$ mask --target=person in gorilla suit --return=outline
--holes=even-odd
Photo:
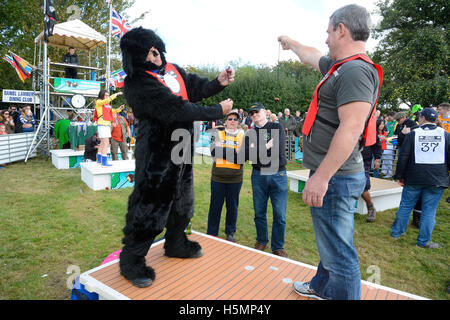
[[[231,110],[233,103],[230,98],[212,106],[202,106],[195,103],[221,92],[228,85],[234,81],[235,71],[230,68],[221,72],[218,77],[211,81],[189,73],[175,64],[168,63],[165,58],[165,45],[161,39],[154,31],[140,27],[128,31],[120,40],[123,68],[127,75],[124,85],[124,96],[139,122],[135,148],[136,165],[135,170],[135,187],[128,200],[128,211],[126,215],[126,224],[123,229],[124,237],[122,241],[124,245],[120,255],[120,270],[122,275],[138,287],[145,287],[151,285],[155,278],[155,273],[152,267],[146,265],[145,257],[156,236],[166,228],[164,249],[166,257],[195,258],[203,254],[200,245],[196,242],[188,240],[184,231],[193,215],[194,205],[193,170],[192,164],[193,146],[193,121],[217,120]],[[172,150],[180,141],[172,141],[172,133],[179,128],[190,133],[190,160],[180,163],[171,159]]]

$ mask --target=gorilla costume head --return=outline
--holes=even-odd
[[[139,69],[146,70],[164,70],[166,63],[165,54],[165,45],[161,38],[152,30],[139,27],[126,32],[120,41],[120,46],[122,53],[122,61],[124,70],[129,77],[132,77],[134,71]],[[145,61],[149,51],[153,46],[160,52],[162,63],[159,67],[152,63]]]

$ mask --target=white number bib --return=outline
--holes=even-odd
[[[442,128],[438,127],[436,129],[430,130],[424,130],[421,128],[415,129],[415,164],[441,164],[445,162],[445,132]]]

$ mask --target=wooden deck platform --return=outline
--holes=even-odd
[[[309,300],[297,294],[292,290],[292,283],[296,281],[308,281],[314,276],[316,268],[290,259],[279,257],[267,252],[263,252],[218,238],[203,234],[194,231],[188,238],[199,242],[203,249],[203,256],[195,259],[189,259],[169,258],[164,255],[163,240],[155,243],[149,251],[146,262],[155,269],[156,278],[153,284],[146,288],[139,288],[135,287],[119,273],[118,259],[81,274],[80,281],[88,291],[99,293],[100,299],[143,300]],[[362,300],[413,300],[425,298],[368,282],[362,280]]]

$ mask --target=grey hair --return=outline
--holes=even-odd
[[[349,30],[351,36],[354,41],[365,41],[369,38],[370,32],[370,28],[371,22],[370,15],[367,10],[363,7],[355,4],[351,4],[337,9],[330,17],[330,19],[333,27],[333,31],[335,31],[340,23],[344,24]]]

